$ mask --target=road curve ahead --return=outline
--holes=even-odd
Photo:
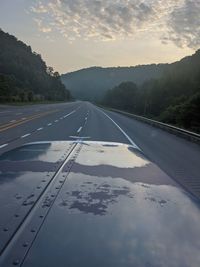
[[[159,129],[120,114],[102,109],[88,102],[77,102],[54,104],[38,105],[19,107],[4,107],[0,106],[0,154],[4,152],[26,143],[37,141],[69,140],[73,140],[74,136],[85,137],[92,141],[110,141],[131,144],[141,150],[150,160],[154,162],[169,175],[181,184],[196,196],[200,197],[200,149],[199,145],[190,142]]]

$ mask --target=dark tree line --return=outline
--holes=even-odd
[[[195,54],[178,62],[171,64],[159,79],[153,79],[146,82],[139,86],[131,82],[125,82],[107,92],[104,98],[103,103],[108,106],[128,111],[136,114],[145,116],[159,120],[167,123],[176,125],[193,131],[200,132],[200,49]]]
[[[70,99],[70,93],[61,82],[59,73],[54,71],[52,67],[47,67],[45,63],[42,59],[40,55],[32,51],[31,47],[18,40],[13,36],[0,30],[0,102],[23,101],[36,101],[41,100],[64,101]]]

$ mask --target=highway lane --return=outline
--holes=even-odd
[[[171,177],[187,189],[194,195],[200,198],[200,146],[196,144],[174,135],[157,128],[136,120],[114,112],[108,111],[103,110],[103,112],[120,125],[120,126],[126,133],[135,143],[151,161],[155,162],[159,167]]]
[[[44,107],[41,112],[37,112],[37,116],[33,111],[32,115],[28,109],[28,116],[25,112],[26,120],[18,120],[17,122],[13,123],[8,127],[9,122],[5,122],[0,128],[0,144],[1,152],[17,146],[22,144],[26,142],[26,137],[30,136],[33,141],[36,135],[35,133],[41,131],[45,128],[50,128],[53,124],[55,128],[57,122],[61,120],[61,119],[66,120],[66,116],[71,112],[75,112],[75,110],[79,108],[80,104],[77,102],[72,103],[62,104],[51,105],[47,105],[45,112]],[[51,133],[51,131],[46,131],[47,135],[44,137],[48,139],[48,133]],[[23,138],[25,140],[19,140]]]
[[[0,127],[0,153],[4,152],[23,144],[29,142],[49,140],[75,140],[70,136],[87,136],[90,140],[107,141],[128,142],[127,138],[117,129],[115,125],[108,120],[103,113],[102,113],[92,105],[86,102],[76,102],[57,105],[42,116],[38,117],[32,119],[32,115],[29,110],[29,117],[25,113],[27,120],[30,116],[31,121],[26,121],[21,124],[14,123],[9,129],[5,128],[2,132]]]
[[[32,116],[37,116],[41,114],[46,113],[60,109],[65,109],[66,107],[66,103],[60,103],[58,104],[46,104],[40,105],[20,106],[4,106],[0,105],[0,128],[1,128],[6,124],[15,124],[20,121],[23,120],[25,120]],[[73,102],[67,104],[67,106],[75,105],[74,104],[74,102],[72,103]]]
[[[46,111],[50,110],[59,106],[60,107],[66,104],[62,103],[64,104],[41,104],[34,105],[16,106],[12,106],[0,105],[0,126],[4,124],[5,123],[13,123],[21,119],[26,119],[27,116],[39,114]]]
[[[25,107],[21,115],[27,118],[39,114],[43,115],[33,119],[0,132],[0,153],[4,152],[23,144],[29,142],[49,140],[73,140],[73,136],[80,136],[87,137],[91,140],[102,141],[111,141],[131,144],[140,148],[146,156],[177,181],[190,188],[191,192],[200,197],[200,147],[195,144],[144,123],[134,120],[123,115],[101,109],[88,102],[72,102],[72,103],[49,105],[42,106],[40,112],[36,111],[38,107]],[[9,121],[15,116],[16,110],[9,115]],[[0,118],[2,115],[5,125],[5,113],[1,113]],[[7,108],[6,110],[10,111],[8,106]]]

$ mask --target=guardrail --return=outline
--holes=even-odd
[[[112,108],[104,107],[105,108],[115,112],[117,112],[140,121],[144,122],[156,127],[164,130],[168,132],[176,135],[186,139],[193,142],[200,144],[200,135],[196,133],[186,130],[180,128],[167,124],[150,119],[149,119],[145,117],[133,114],[120,110]]]

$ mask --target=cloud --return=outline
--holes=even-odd
[[[193,1],[189,0],[186,0],[182,6],[180,7],[175,8],[171,13],[169,17],[168,24],[168,35],[166,36],[166,40],[172,40],[177,45],[181,47],[183,47],[187,46],[191,48],[196,48],[200,47],[200,1],[198,0]]]
[[[40,31],[45,33],[50,32],[53,30],[49,27],[42,27],[41,26]]]
[[[38,18],[34,19],[34,20],[36,23],[40,32],[47,33],[51,32],[52,30],[52,28],[50,27],[46,27],[48,26],[44,27],[43,24],[43,23],[42,19],[36,19]]]
[[[42,13],[47,13],[48,11],[48,9],[40,2],[37,6],[37,7],[32,6],[30,9],[31,11],[39,14]]]
[[[69,40],[73,40],[77,38],[90,39],[106,41],[110,41],[118,39],[133,38],[142,32],[146,32],[156,36],[164,43],[171,41],[179,46],[198,47],[200,43],[200,0],[113,0],[42,0],[30,8],[36,17],[36,19],[41,21],[39,27],[40,31],[48,28],[53,29],[59,32]]]

